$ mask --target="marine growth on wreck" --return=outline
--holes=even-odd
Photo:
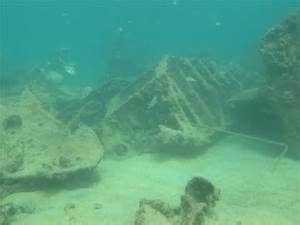
[[[88,2],[79,1],[64,3],[44,1],[23,2],[17,1],[0,1],[2,24],[0,52],[0,225],[97,225],[291,225],[300,224],[300,173],[300,4],[296,1],[246,1],[205,3],[175,0],[159,2],[146,1]],[[250,52],[242,46],[253,42]],[[16,37],[23,39],[15,43]]]

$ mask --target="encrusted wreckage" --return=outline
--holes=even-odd
[[[93,130],[85,125],[81,125],[77,130],[72,133],[69,128],[64,125],[43,108],[41,104],[30,91],[26,90],[17,103],[13,105],[7,105],[0,117],[0,185],[40,183],[47,180],[49,181],[62,180],[62,181],[71,176],[81,174],[89,171],[96,167],[99,162],[102,158],[103,150],[102,146]]]
[[[282,22],[269,31],[264,38],[261,47],[261,51],[267,70],[267,76],[266,80],[267,84],[266,92],[267,96],[271,103],[274,112],[276,112],[282,122],[282,141],[286,142],[289,146],[290,152],[296,157],[300,158],[300,79],[300,11],[292,13]]]
[[[201,225],[205,224],[205,220],[207,215],[211,213],[211,211],[216,204],[219,199],[220,195],[220,191],[213,186],[209,181],[201,177],[193,177],[188,183],[185,188],[185,194],[181,198],[181,202],[179,206],[175,208],[170,207],[168,204],[160,200],[148,200],[144,199],[140,201],[139,208],[136,213],[135,225],[154,225],[158,224],[163,225]]]
[[[241,89],[241,82],[236,76],[236,71],[223,68],[211,60],[182,58],[165,56],[155,68],[131,83],[119,80],[115,80],[94,91],[90,95],[78,102],[67,107],[60,113],[59,118],[70,123],[70,126],[76,129],[77,125],[83,122],[94,129],[103,143],[107,152],[114,152],[118,154],[125,154],[130,148],[139,151],[149,151],[158,150],[162,152],[182,153],[187,154],[200,150],[211,142],[217,136],[217,132],[210,127],[226,128],[230,122],[226,113],[226,100]]]

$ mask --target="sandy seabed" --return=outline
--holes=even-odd
[[[12,225],[96,225],[133,225],[138,203],[141,198],[158,199],[164,200],[172,206],[178,205],[180,197],[188,180],[194,176],[202,176],[208,179],[221,190],[221,198],[216,207],[213,214],[207,219],[207,225],[295,225],[300,224],[300,162],[285,158],[277,162],[277,156],[281,153],[271,145],[264,145],[255,141],[251,141],[238,137],[230,136],[212,146],[204,153],[195,157],[184,158],[180,157],[163,157],[152,154],[143,154],[120,160],[105,159],[97,169],[98,179],[88,182],[83,180],[62,189],[52,189],[48,191],[43,191],[16,193],[7,197],[3,202],[11,202],[24,206],[28,209],[33,208],[32,212],[19,214],[13,220]]]

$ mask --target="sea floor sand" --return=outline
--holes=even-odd
[[[144,198],[164,200],[172,205],[177,205],[181,195],[188,180],[194,176],[202,176],[207,178],[221,190],[221,198],[211,217],[207,221],[207,225],[293,225],[300,224],[300,163],[283,157],[277,164],[275,159],[280,153],[275,146],[262,144],[257,142],[244,139],[240,137],[230,136],[210,147],[206,152],[201,155],[187,158],[166,156],[163,157],[151,154],[143,154],[120,160],[105,159],[97,169],[98,179],[88,182],[82,180],[64,187],[43,191],[16,193],[7,197],[3,202],[12,202],[25,208],[25,212],[17,215],[11,225],[99,225],[133,225],[135,213],[138,207],[139,199]]]

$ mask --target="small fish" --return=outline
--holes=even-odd
[[[67,74],[72,76],[76,74],[76,65],[74,64],[69,64],[65,65],[65,71]]]
[[[151,100],[147,105],[147,109],[149,110],[153,108],[158,102],[156,95],[155,98],[154,96]]]
[[[65,11],[61,13],[61,16],[64,17],[68,17],[69,16],[69,12]]]
[[[215,23],[216,28],[217,27],[221,27],[222,25],[222,23],[218,21]]]
[[[46,75],[46,79],[50,81],[58,83],[62,81],[63,79],[63,75],[55,71],[49,71]]]
[[[186,77],[186,81],[189,82],[196,82],[196,80],[192,77]]]

